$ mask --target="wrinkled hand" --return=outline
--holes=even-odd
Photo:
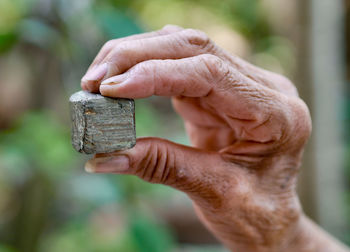
[[[296,89],[290,81],[281,76],[253,66],[217,47],[203,32],[166,25],[162,30],[109,41],[103,47],[82,80],[82,87],[87,90],[111,97],[142,98],[154,95],[172,97],[174,108],[183,119],[193,147],[182,146],[165,140],[154,138],[138,139],[136,146],[130,150],[97,156],[86,164],[89,171],[105,173],[134,174],[149,182],[169,185],[188,194],[193,201],[198,216],[207,227],[233,251],[286,251],[297,238],[302,213],[295,190],[298,171],[304,146],[310,134],[311,122],[307,107],[298,97]]]

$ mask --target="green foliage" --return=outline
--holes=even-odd
[[[156,135],[159,130],[160,120],[158,117],[157,111],[148,103],[144,100],[137,100],[136,103],[135,107],[136,109],[135,113],[136,127],[136,131],[138,136],[149,136]]]
[[[19,27],[22,21],[22,20],[29,10],[32,3],[33,3],[37,0],[1,0],[0,3],[0,54],[5,52],[11,49],[14,44],[19,40]]]
[[[113,237],[110,239],[105,239],[94,232],[86,223],[88,223],[86,219],[84,222],[75,223],[71,223],[66,227],[60,230],[56,230],[43,244],[40,251],[45,252],[59,252],[63,251],[86,252],[108,252],[117,251],[134,252],[133,246],[126,234],[119,234],[119,236]]]
[[[125,187],[125,183],[115,183],[115,179],[107,175],[89,174],[80,174],[73,177],[69,178],[68,184],[64,184],[64,189],[69,188],[70,193],[69,198],[74,201],[78,204],[84,207],[96,207],[100,205],[108,204],[125,201],[125,195],[122,193]]]
[[[99,224],[97,220],[82,219],[78,221],[72,221],[65,226],[56,230],[46,237],[45,241],[41,246],[40,251],[51,252],[65,251],[84,252],[88,251],[109,252],[115,251],[132,252],[165,252],[170,251],[173,247],[173,242],[171,236],[166,228],[158,224],[142,214],[134,210],[128,213],[129,223],[119,224],[118,226],[114,225],[109,222]],[[125,218],[116,210],[115,217],[120,218]],[[95,211],[94,216],[99,214]],[[106,218],[111,218],[107,216],[101,217]],[[104,230],[99,231],[100,227]]]
[[[150,219],[139,215],[131,217],[131,233],[139,252],[165,252],[170,251],[173,246],[173,241],[170,234],[167,229],[156,224],[151,222]]]
[[[165,2],[173,3],[181,2],[182,3],[191,3],[208,8],[211,11],[222,17],[225,21],[246,36],[254,46],[255,43],[272,35],[272,31],[267,21],[266,15],[262,6],[261,1],[257,0],[223,0],[219,1],[205,0],[192,0],[188,1],[182,0],[168,0]],[[164,2],[160,0],[154,0],[160,2]]]
[[[232,24],[245,35],[250,38],[253,43],[257,41],[270,35],[271,31],[266,19],[265,14],[261,6],[261,1],[257,0],[223,0],[218,4],[212,1],[208,0],[205,2],[215,8],[219,9]]]
[[[17,39],[17,38],[16,34],[12,32],[7,32],[9,33],[0,33],[0,54],[6,52],[4,51],[8,51],[15,43]]]
[[[14,172],[21,173],[24,169],[28,169],[34,164],[33,168],[38,169],[50,176],[55,176],[66,172],[69,167],[68,165],[76,158],[70,143],[70,134],[67,128],[62,127],[53,116],[46,112],[31,112],[26,114],[19,120],[14,128],[0,133],[0,156],[3,161],[5,167],[9,167],[9,172],[13,173]]]
[[[60,36],[58,32],[52,27],[48,24],[39,19],[23,19],[20,24],[18,30],[22,40],[47,50],[53,49],[53,45],[60,39],[59,36]]]
[[[143,32],[133,19],[130,18],[130,16],[119,10],[114,8],[108,7],[102,7],[96,8],[95,15],[97,21],[104,32],[109,38],[118,38],[128,36],[137,33]],[[118,27],[118,29],[115,28]]]
[[[0,245],[0,252],[17,252],[17,250],[15,250],[15,249],[5,245],[1,244]]]

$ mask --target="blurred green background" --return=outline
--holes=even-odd
[[[265,68],[293,77],[296,71],[296,47],[293,42],[297,33],[295,1],[251,0],[143,0],[0,0],[0,203],[0,252],[27,252],[90,251],[155,252],[178,251],[224,251],[216,241],[198,222],[192,211],[190,201],[182,194],[163,186],[147,184],[134,177],[86,174],[83,170],[84,163],[89,157],[74,152],[70,143],[70,121],[68,109],[68,97],[80,88],[80,80],[99,49],[107,40],[160,28],[169,23],[203,30],[217,43],[229,51]],[[167,98],[153,98],[136,101],[136,123],[138,136],[157,136],[188,145],[181,121],[174,113]]]

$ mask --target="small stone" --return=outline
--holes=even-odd
[[[72,145],[77,151],[88,154],[101,153],[109,153],[119,150],[123,150],[131,148],[136,144],[135,119],[135,109],[134,100],[130,99],[105,97],[98,94],[90,93],[86,91],[81,91],[74,94],[70,97],[70,105],[72,124]]]

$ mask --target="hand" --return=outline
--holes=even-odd
[[[112,97],[143,98],[154,95],[172,97],[174,108],[183,119],[193,147],[184,146],[155,138],[138,139],[136,146],[132,149],[111,154],[100,154],[86,164],[86,169],[93,172],[127,174],[134,174],[149,182],[168,185],[184,192],[193,200],[195,209],[201,221],[232,251],[290,251],[291,244],[303,239],[298,238],[305,222],[295,189],[303,148],[311,132],[311,121],[307,107],[298,97],[296,89],[289,80],[279,75],[257,68],[217,47],[203,32],[172,26],[166,26],[162,30],[109,41],[104,45],[82,80],[82,89]],[[314,251],[300,249],[297,251]]]

